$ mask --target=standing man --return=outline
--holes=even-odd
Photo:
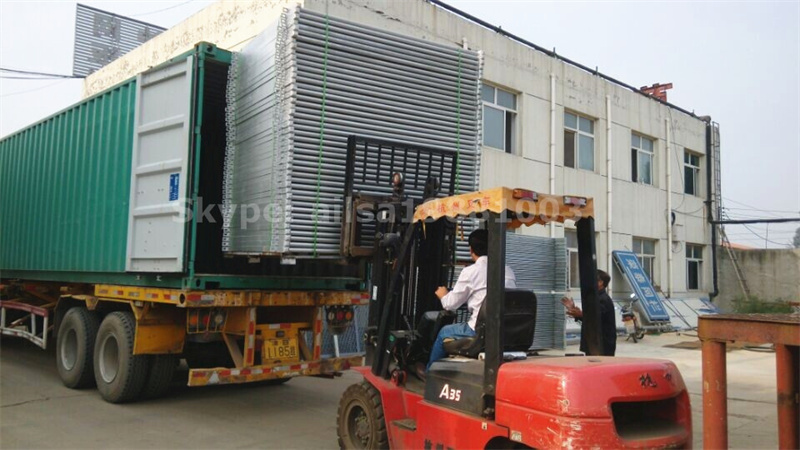
[[[442,327],[434,343],[426,370],[429,370],[432,363],[443,358],[447,355],[443,347],[443,341],[448,338],[456,339],[475,336],[476,323],[479,312],[486,296],[487,278],[487,272],[488,232],[483,229],[472,231],[468,239],[470,254],[474,264],[463,269],[452,291],[443,286],[437,289],[436,294],[440,300],[444,309],[453,311],[466,303],[470,313],[470,318],[468,322],[452,324]],[[516,288],[515,275],[511,267],[505,266],[505,288]]]
[[[603,356],[614,356],[616,348],[616,325],[614,305],[610,297],[607,293],[606,289],[611,279],[609,274],[601,270],[597,270],[597,282],[599,294],[598,298],[600,315]],[[567,314],[582,323],[582,329],[580,347],[580,351],[585,353],[589,350],[586,341],[586,334],[583,333],[582,310],[576,306],[572,298],[564,297],[560,300],[566,308]]]

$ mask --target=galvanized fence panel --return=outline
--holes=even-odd
[[[477,52],[399,35],[298,8],[287,10],[280,20],[245,48],[235,60],[229,87],[229,143],[226,157],[225,236],[222,250],[231,253],[288,255],[299,257],[338,257],[340,253],[341,219],[348,136],[354,135],[459,152],[457,192],[475,191],[478,185],[481,105],[479,95],[482,57]],[[256,205],[259,211],[270,208],[269,217],[254,217],[253,207],[243,205]],[[376,181],[390,186],[389,173]],[[466,246],[461,245],[460,257],[467,257]]]
[[[518,289],[533,290],[537,299],[537,315],[535,333],[531,349],[565,349],[565,310],[559,301],[567,289],[567,254],[566,243],[563,238],[550,238],[529,236],[513,233],[507,233],[506,263],[514,271]],[[458,321],[466,321],[469,315],[464,309],[459,311]],[[456,269],[455,280],[462,267]]]

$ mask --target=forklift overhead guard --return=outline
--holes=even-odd
[[[562,223],[567,220],[577,221],[582,218],[594,217],[593,198],[566,195],[562,196],[543,194],[528,190],[498,187],[480,191],[429,200],[417,207],[413,218],[414,222],[430,220],[434,221],[444,217],[452,218],[479,215],[485,213],[508,213],[508,228],[514,229],[523,225],[544,224],[552,222]]]

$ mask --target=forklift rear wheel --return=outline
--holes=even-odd
[[[134,400],[141,394],[148,376],[148,355],[134,355],[133,350],[136,322],[131,312],[112,312],[106,316],[102,322],[98,331],[94,351],[94,373],[98,390],[103,398],[110,403],[119,403]]]
[[[99,320],[96,314],[82,307],[71,307],[64,316],[58,329],[56,358],[58,373],[65,386],[74,389],[90,387],[94,384],[93,357],[95,341],[99,326]]]
[[[388,449],[388,438],[380,394],[373,386],[366,381],[362,382],[351,386],[345,391],[339,404],[337,422],[339,445],[341,449]]]

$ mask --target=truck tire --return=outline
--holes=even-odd
[[[164,355],[153,355],[149,357],[150,360],[148,374],[142,392],[142,397],[146,399],[151,399],[158,398],[164,395],[169,388],[178,364],[177,358],[173,355],[166,354]]]
[[[337,432],[340,449],[388,449],[388,438],[380,394],[367,380],[349,387],[344,393],[340,401],[337,416]]]
[[[98,331],[94,351],[94,371],[97,387],[104,400],[113,403],[120,403],[135,400],[141,393],[147,378],[148,370],[148,355],[133,355],[135,328],[135,320],[133,314],[129,312],[114,312],[107,315],[101,324]]]
[[[76,389],[94,386],[93,358],[95,341],[99,326],[99,320],[96,314],[82,307],[71,307],[64,316],[59,327],[57,338],[56,362],[59,375],[64,385],[69,388]]]

